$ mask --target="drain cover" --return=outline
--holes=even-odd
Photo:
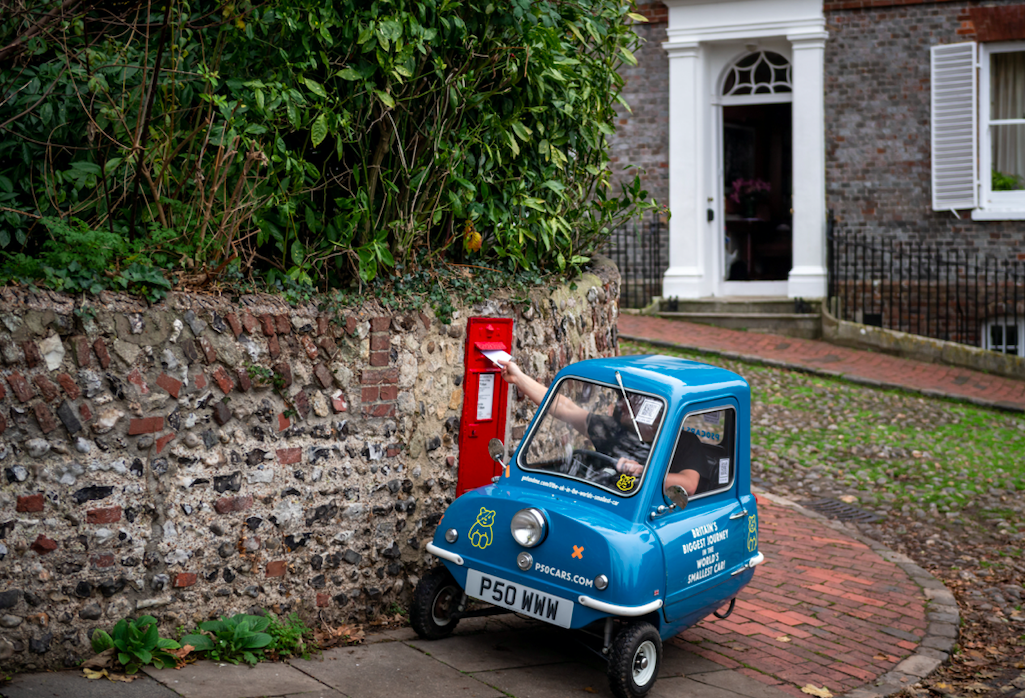
[[[826,498],[805,502],[803,505],[828,517],[846,521],[852,521],[864,523],[873,523],[883,519],[876,514],[832,498]]]

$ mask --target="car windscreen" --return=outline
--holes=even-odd
[[[626,390],[626,398],[619,387],[570,378],[562,380],[545,404],[543,414],[538,418],[519,459],[520,468],[588,482],[621,496],[632,494],[640,489],[652,448],[659,433],[666,407],[664,399]]]

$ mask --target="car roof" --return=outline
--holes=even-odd
[[[642,355],[591,359],[571,364],[558,373],[556,380],[572,376],[603,383],[615,384],[615,370],[620,372],[624,385],[628,390],[658,394],[669,398],[673,396],[685,397],[690,394],[712,390],[749,393],[748,383],[741,376],[725,369],[695,361],[662,355]]]

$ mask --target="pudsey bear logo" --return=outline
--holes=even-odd
[[[492,543],[493,537],[491,527],[494,522],[496,512],[482,507],[474,524],[470,530],[469,534],[469,538],[472,545],[481,549],[488,547]]]

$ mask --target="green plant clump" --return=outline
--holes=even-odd
[[[195,651],[207,653],[210,659],[237,664],[241,661],[254,665],[263,658],[264,649],[274,642],[274,638],[265,631],[270,623],[270,618],[243,614],[237,614],[231,617],[202,622],[197,629],[209,634],[196,633],[185,635],[182,639],[182,645],[192,645]]]
[[[172,668],[176,666],[176,658],[166,650],[177,649],[181,646],[175,641],[160,637],[156,619],[151,616],[143,616],[135,620],[121,619],[114,627],[112,636],[100,628],[92,634],[91,642],[93,650],[98,653],[115,648],[117,660],[124,666],[125,674],[134,674],[143,666],[151,664],[160,668]]]
[[[991,189],[994,191],[1011,191],[1025,188],[1025,182],[1020,175],[1014,174],[1002,173],[994,169],[992,170]]]
[[[268,614],[269,621],[265,632],[273,638],[272,643],[266,647],[264,651],[276,653],[279,657],[297,656],[307,660],[311,656],[311,652],[316,646],[313,640],[313,632],[294,611],[283,619],[274,614]]]
[[[193,287],[219,280],[256,279],[302,297],[302,290],[357,287],[393,270],[447,262],[488,264],[508,270],[576,272],[618,223],[653,206],[637,177],[614,193],[608,143],[622,91],[621,64],[636,64],[634,22],[644,21],[629,1],[485,0],[242,0],[232,3],[73,3],[0,1],[0,160],[0,281],[27,279],[70,292],[127,289],[157,300],[175,283]]]

